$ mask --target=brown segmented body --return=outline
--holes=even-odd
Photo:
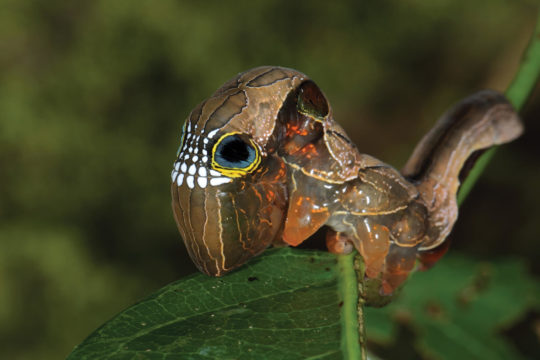
[[[367,277],[382,277],[382,293],[390,293],[403,282],[414,266],[417,256],[427,264],[433,261],[445,248],[443,244],[457,217],[456,193],[459,186],[458,176],[465,162],[473,152],[512,140],[521,134],[522,127],[518,117],[503,96],[493,91],[483,91],[464,100],[451,109],[422,140],[401,173],[369,155],[361,154],[340,126],[334,121],[332,110],[320,89],[305,75],[295,70],[277,67],[259,67],[241,74],[224,85],[192,111],[184,126],[181,143],[172,174],[172,194],[174,215],[190,256],[201,271],[213,276],[220,276],[241,265],[273,244],[299,245],[323,225],[328,226],[327,244],[330,251],[337,253],[348,253],[355,247],[365,259]]]

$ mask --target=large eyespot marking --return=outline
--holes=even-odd
[[[258,148],[251,139],[243,137],[238,133],[227,133],[219,138],[214,145],[212,149],[212,168],[218,171],[222,174],[229,177],[240,177],[255,170],[260,163],[261,157]]]
[[[255,150],[236,135],[232,135],[224,138],[220,143],[216,150],[215,156],[216,162],[222,166],[232,168],[244,168],[249,166],[255,159],[256,154]]]

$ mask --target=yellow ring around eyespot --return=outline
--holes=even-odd
[[[238,178],[252,172],[257,168],[261,161],[261,157],[260,152],[258,146],[254,143],[252,139],[248,139],[255,150],[255,158],[253,162],[246,167],[242,168],[235,168],[225,167],[218,164],[215,160],[215,153],[221,141],[227,137],[238,134],[242,134],[239,132],[230,132],[223,135],[217,140],[212,149],[212,158],[211,165],[213,169],[219,172],[223,175],[232,178]]]

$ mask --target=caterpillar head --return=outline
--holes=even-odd
[[[174,216],[191,258],[200,270],[212,276],[219,276],[241,265],[273,243],[281,243],[290,206],[291,184],[291,164],[297,169],[300,165],[308,168],[313,165],[299,163],[305,158],[298,152],[307,144],[324,139],[324,121],[330,113],[329,105],[317,86],[303,74],[294,70],[276,67],[260,67],[245,72],[225,84],[210,97],[193,110],[183,127],[180,145],[172,174],[172,198]]]

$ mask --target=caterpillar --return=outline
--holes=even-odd
[[[240,266],[272,245],[299,245],[323,226],[327,227],[326,242],[329,252],[344,255],[356,249],[364,259],[366,277],[381,279],[381,293],[390,294],[406,279],[418,259],[426,266],[432,265],[446,249],[445,241],[457,218],[456,195],[460,184],[459,173],[473,153],[517,138],[523,129],[518,116],[503,95],[494,91],[484,90],[462,100],[444,114],[417,146],[401,172],[369,155],[361,153],[334,118],[332,109],[324,94],[312,80],[298,71],[280,67],[258,67],[240,74],[226,83],[191,112],[183,127],[178,151],[171,175],[172,207],[177,226],[192,260],[201,271],[212,276],[220,276]]]

